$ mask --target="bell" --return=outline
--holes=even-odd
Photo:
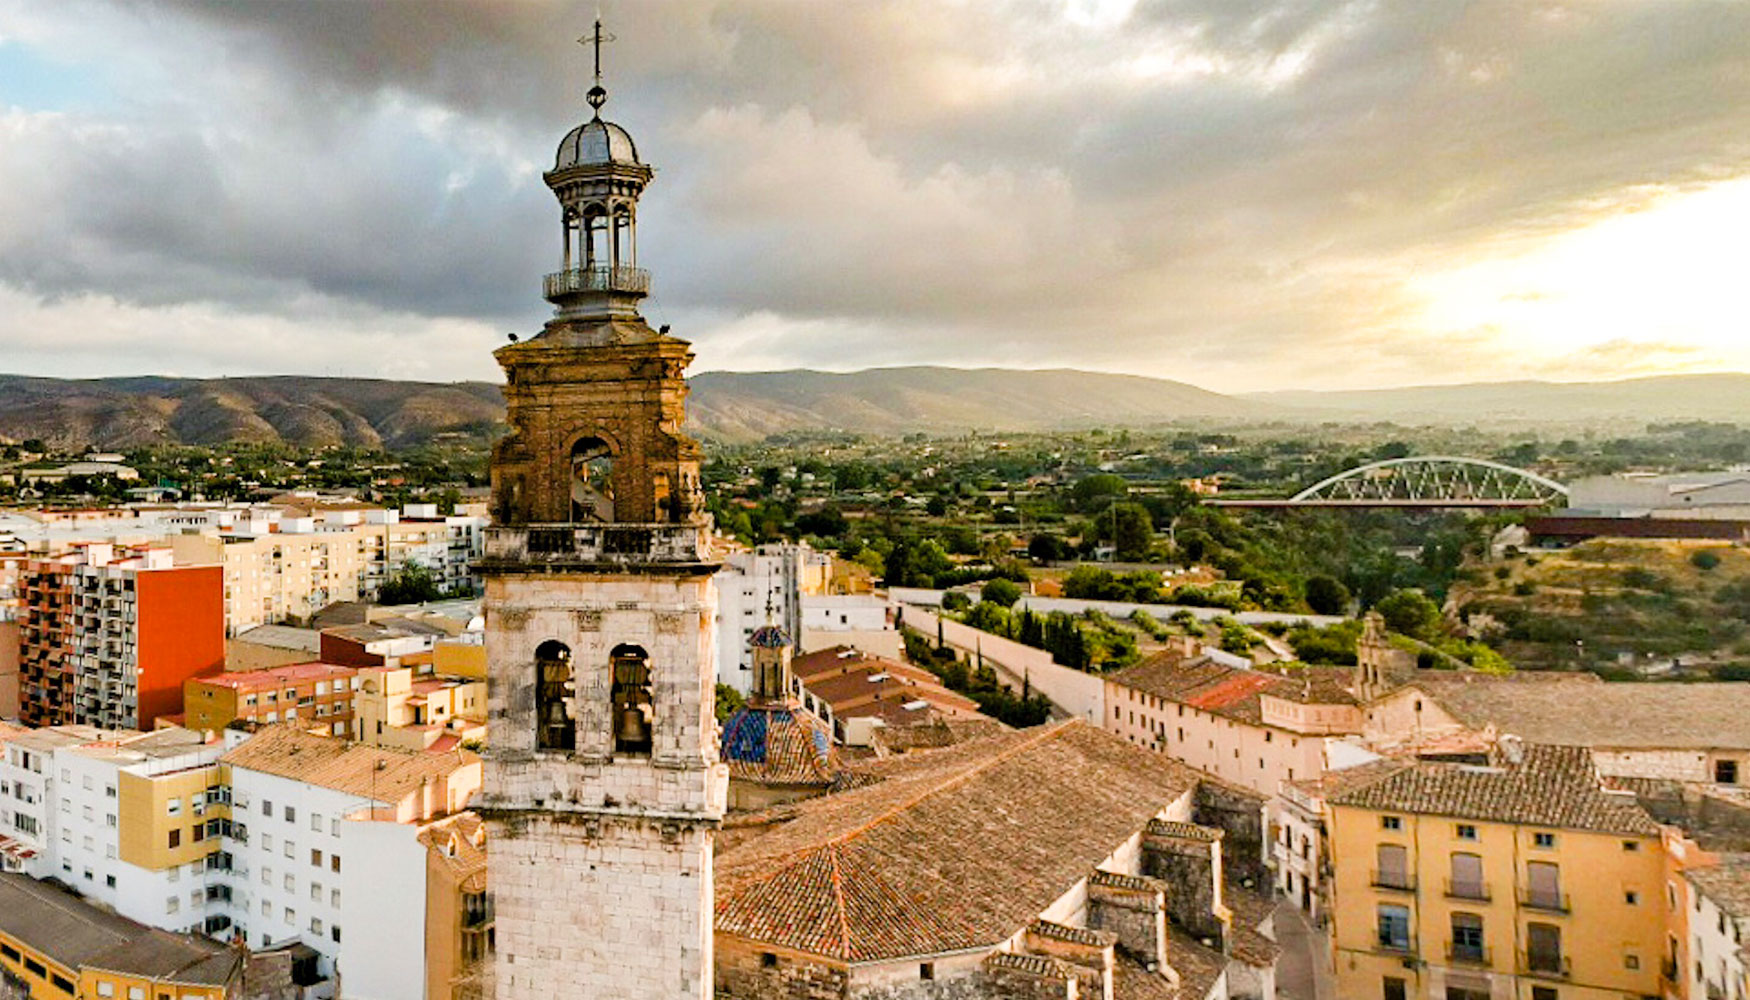
[[[627,705],[621,709],[616,729],[616,741],[622,744],[637,745],[648,743],[650,739],[650,729],[642,711],[635,705]]]

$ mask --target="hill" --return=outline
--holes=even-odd
[[[1750,410],[1750,373],[1659,376],[1600,382],[1519,381],[1423,386],[1357,391],[1285,391],[1245,394],[1239,398],[1296,411],[1300,417],[1340,420],[1383,420],[1414,424],[1567,424],[1685,420],[1742,421]]]
[[[502,433],[503,406],[498,385],[483,382],[439,383],[292,376],[197,379],[149,377],[78,380],[0,376],[0,437],[115,448],[174,443],[212,445],[236,441],[285,442],[303,446],[346,445],[397,448],[423,443],[442,433]],[[1182,419],[1239,419],[1268,414],[1270,408],[1165,380],[1067,370],[1033,371],[915,367],[839,374],[804,370],[760,373],[705,373],[694,377],[688,412],[694,433],[727,440],[749,440],[787,431],[833,429],[886,434],[1153,424]]]
[[[1238,400],[1176,381],[1073,370],[962,369],[920,366],[873,369],[850,373],[797,370],[750,373],[710,372],[694,376],[688,412],[700,433],[727,439],[755,439],[795,429],[839,429],[881,434],[978,430],[1041,430],[1079,427],[1156,424],[1185,419],[1247,420],[1272,416],[1273,407]]]

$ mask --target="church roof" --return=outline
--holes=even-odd
[[[626,164],[640,164],[634,142],[629,133],[619,125],[597,118],[576,127],[566,134],[559,144],[554,169],[556,171],[574,167],[615,163]]]
[[[735,712],[723,726],[720,757],[729,765],[732,778],[774,784],[829,784],[836,771],[830,730],[822,720],[796,705],[744,706]]]
[[[1166,807],[1196,788],[1199,776],[1191,768],[1076,720],[991,737],[924,754],[908,754],[859,769],[860,787],[793,805],[795,818],[717,858],[716,930],[845,962],[875,961],[995,946],[1025,927]]]
[[[792,645],[791,639],[783,629],[776,625],[765,625],[755,630],[748,641],[752,648],[761,648],[776,649]]]

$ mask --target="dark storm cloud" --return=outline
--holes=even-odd
[[[1491,239],[1582,225],[1639,185],[1688,183],[1745,172],[1750,5],[1621,0],[1611,4],[1174,0],[1121,4],[717,1],[609,5],[609,114],[630,127],[660,171],[641,217],[641,259],[656,271],[659,307],[695,322],[707,359],[734,364],[741,349],[784,362],[846,364],[944,360],[1230,371],[1240,356],[1273,379],[1341,377],[1355,366],[1304,358],[1417,335],[1397,286],[1406,275],[1463,260]],[[101,294],[149,309],[190,303],[321,324],[350,309],[525,327],[540,320],[533,279],[555,263],[555,211],[538,177],[559,134],[579,117],[588,64],[577,45],[594,6],[533,3],[165,2],[31,10],[38,45],[86,35],[113,41],[122,90],[108,114],[14,117],[0,162],[0,282],[52,297]],[[1424,353],[1400,342],[1384,358]]]

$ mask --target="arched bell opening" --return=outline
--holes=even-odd
[[[572,701],[575,685],[571,649],[557,640],[547,640],[537,648],[535,659],[536,687],[536,746],[538,750],[571,751],[575,749],[576,729],[572,711]]]
[[[615,752],[623,754],[650,754],[653,743],[654,708],[648,655],[642,647],[623,643],[610,653],[612,720]]]
[[[600,438],[586,437],[576,442],[572,448],[570,458],[572,477],[570,494],[571,520],[575,522],[612,522],[615,518],[615,493],[612,473],[613,461],[611,446]]]

